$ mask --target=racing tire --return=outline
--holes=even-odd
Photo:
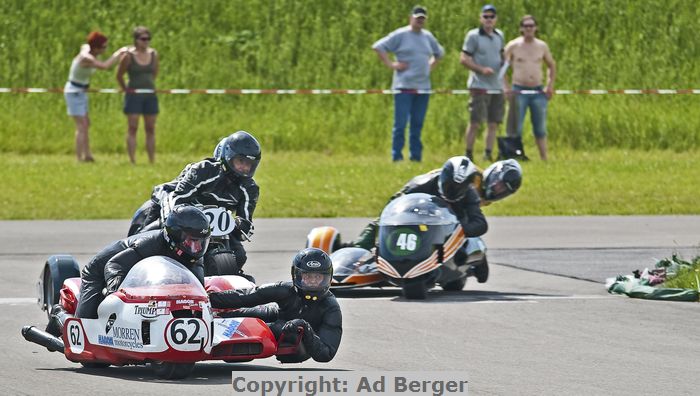
[[[205,269],[205,276],[230,275],[240,275],[240,268],[237,263],[236,258],[234,253],[230,251],[216,251],[211,254],[208,254],[204,261]]]
[[[421,281],[417,282],[407,282],[402,285],[402,293],[406,299],[421,300],[426,299],[427,291],[427,287],[425,283]]]
[[[467,281],[466,277],[455,280],[440,285],[443,290],[446,291],[461,291],[464,287]]]
[[[182,363],[160,362],[152,362],[151,364],[153,368],[155,373],[159,378],[166,379],[183,379],[190,375],[196,363]]]
[[[55,304],[59,303],[60,297],[60,290],[65,280],[74,277],[80,277],[80,267],[76,260],[71,255],[53,255],[46,261],[43,276],[43,301],[46,307],[47,317],[51,320],[51,307]]]
[[[110,365],[109,363],[93,362],[80,362],[80,363],[84,368],[89,369],[101,369],[109,367]]]

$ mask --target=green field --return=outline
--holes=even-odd
[[[463,133],[467,122],[466,95],[433,95],[424,128],[425,163],[391,165],[389,158],[392,99],[389,95],[300,96],[161,95],[161,113],[157,128],[158,164],[149,168],[141,152],[137,168],[127,165],[124,140],[126,128],[119,94],[91,94],[92,144],[98,163],[91,165],[73,163],[73,125],[60,94],[0,94],[0,164],[9,176],[9,187],[0,192],[0,218],[126,218],[146,198],[152,185],[173,178],[186,163],[207,156],[221,137],[241,128],[252,132],[263,144],[264,158],[258,177],[263,191],[257,216],[374,216],[388,196],[414,174],[439,166],[447,157],[464,153]],[[0,2],[0,87],[63,87],[72,58],[89,30],[100,29],[110,37],[110,50],[131,43],[131,28],[146,24],[153,32],[152,46],[162,55],[158,88],[389,88],[391,75],[369,48],[376,39],[405,24],[413,1],[170,0],[162,1],[73,1],[5,0]],[[526,184],[517,195],[486,210],[489,215],[658,214],[700,213],[694,188],[697,182],[700,117],[698,95],[559,95],[550,103],[548,124],[552,160],[545,165],[536,160],[526,165]],[[559,66],[558,89],[698,88],[700,45],[694,35],[700,28],[695,2],[682,0],[660,1],[498,1],[499,25],[509,40],[517,36],[517,21],[526,12],[538,17],[542,39],[547,41]],[[446,49],[446,56],[433,74],[433,88],[461,89],[466,86],[467,71],[457,62],[464,34],[478,24],[480,1],[437,1],[427,3],[430,15],[428,26]],[[115,70],[94,74],[93,88],[116,88]],[[530,128],[525,129],[527,153],[536,158]],[[484,148],[480,137],[476,150]]]
[[[688,185],[688,179],[700,165],[698,152],[675,153],[668,151],[651,152],[610,150],[594,153],[568,150],[556,153],[549,162],[531,161],[523,164],[524,180],[522,188],[514,195],[483,209],[487,215],[594,215],[617,214],[698,214],[697,190]],[[15,154],[3,155],[0,159],[0,167],[7,172],[6,188],[0,190],[0,219],[81,219],[128,218],[139,205],[148,198],[153,185],[172,179],[182,169],[182,163],[202,157],[204,153],[186,156],[168,155],[160,157],[156,165],[130,165],[125,155],[101,155],[94,164],[77,163],[71,155],[51,155],[32,157]],[[393,164],[386,156],[370,155],[276,152],[265,156],[255,177],[262,189],[256,217],[370,217],[378,215],[389,197],[414,175],[428,171],[441,165],[444,157],[434,154],[429,156],[420,164],[408,162]]]

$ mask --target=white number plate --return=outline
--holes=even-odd
[[[216,208],[211,208],[203,209],[203,211],[209,220],[212,231],[212,236],[222,236],[230,234],[235,228],[235,224],[234,217],[224,208],[218,207]]]

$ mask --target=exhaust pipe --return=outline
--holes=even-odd
[[[24,326],[21,331],[22,335],[26,340],[37,344],[45,347],[51,352],[59,352],[64,353],[64,344],[62,340],[44,331],[40,330],[34,326]]]

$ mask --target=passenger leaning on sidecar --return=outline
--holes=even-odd
[[[299,328],[303,329],[303,336],[298,354],[292,356],[286,355],[278,356],[278,360],[284,363],[300,362],[311,358],[319,362],[328,362],[335,356],[342,337],[342,317],[340,307],[335,297],[329,290],[333,272],[333,267],[329,256],[320,249],[308,248],[301,251],[294,257],[291,269],[293,282],[280,282],[263,285],[243,296],[234,291],[210,292],[209,297],[213,308],[243,308],[226,315],[232,317],[257,317],[269,323],[272,330],[279,340],[285,339],[288,335],[296,335]],[[264,305],[273,302],[277,305]]]
[[[82,318],[97,318],[97,308],[107,294],[117,291],[123,279],[131,268],[144,258],[161,255],[169,257],[179,262],[192,271],[204,286],[204,277],[203,256],[209,242],[210,234],[209,221],[202,211],[192,206],[181,205],[174,208],[166,220],[163,229],[146,232],[114,242],[97,254],[81,271],[81,282],[79,302],[76,311],[76,316]],[[52,308],[51,317],[46,331],[60,337],[66,312],[57,304]]]
[[[220,156],[209,158],[187,165],[175,180],[155,187],[151,199],[142,205],[132,221],[128,235],[132,235],[155,226],[151,223],[160,221],[176,205],[186,203],[192,204],[213,205],[226,208],[237,216],[246,220],[239,223],[230,238],[230,247],[235,255],[237,265],[241,268],[248,258],[241,242],[252,229],[252,219],[259,195],[259,188],[253,177],[261,159],[261,149],[257,140],[246,131],[238,131],[219,143],[216,150],[220,152]]]
[[[442,197],[449,205],[459,219],[466,238],[478,237],[486,233],[488,226],[480,207],[496,200],[502,199],[516,191],[520,187],[521,173],[520,167],[515,160],[499,161],[491,166],[483,173],[465,156],[457,156],[447,160],[441,168],[415,177],[405,184],[402,189],[391,197],[389,202],[403,195],[413,193],[424,193]],[[356,241],[345,244],[347,246],[356,246],[370,250],[375,246],[378,227],[378,218],[365,227]],[[488,262],[484,261],[470,269],[479,283],[484,283],[488,278]],[[457,264],[466,264],[467,255],[464,249],[460,249],[454,258]]]

